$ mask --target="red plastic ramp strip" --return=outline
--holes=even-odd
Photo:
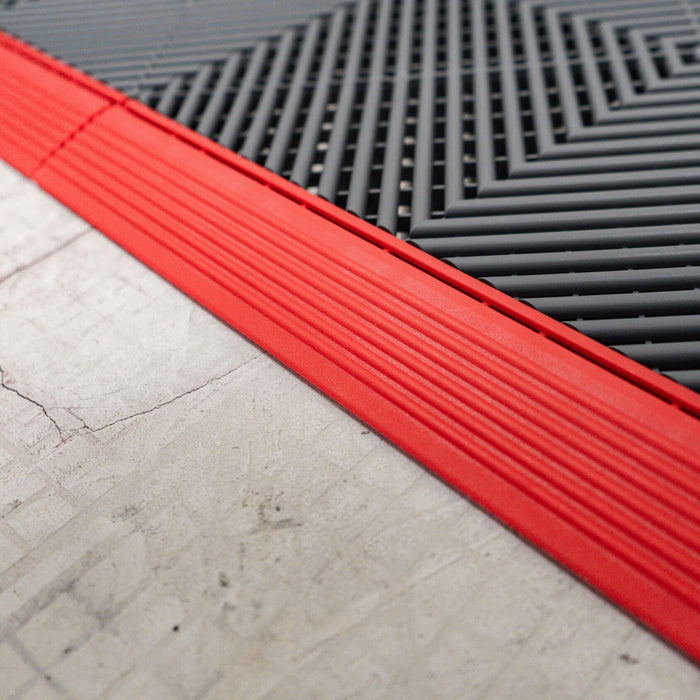
[[[50,108],[33,100],[53,81],[52,100],[78,89],[86,101],[97,99],[71,133],[52,136],[24,163],[16,154],[32,135],[23,131],[22,140],[0,139],[0,153],[116,242],[307,379],[694,658],[700,660],[700,436],[695,395],[641,373],[633,382],[553,341],[537,325],[555,324],[513,301],[487,295],[493,291],[466,278],[471,296],[453,287],[463,285],[445,265],[426,261],[415,250],[338,212],[283,181],[133,103],[6,36],[0,42],[0,64],[14,60],[13,80],[0,73],[1,95],[13,90],[23,65],[27,67],[22,90],[13,94],[18,109],[44,109],[44,119],[53,122]]]
[[[2,55],[0,66],[0,152],[4,160],[20,171],[29,176],[79,129],[86,123],[115,102],[122,102],[127,98],[97,82],[91,90],[87,77],[47,57],[45,61],[38,61],[36,52],[0,33],[0,48]],[[57,74],[65,78],[57,85]],[[53,63],[56,69],[46,70]]]

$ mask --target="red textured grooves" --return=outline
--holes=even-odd
[[[153,269],[293,369],[694,658],[700,661],[700,403],[698,396],[408,246],[50,58],[0,34],[0,155]]]

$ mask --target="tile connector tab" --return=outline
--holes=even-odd
[[[700,660],[700,409],[698,396],[371,226],[9,36],[0,34],[0,124],[11,125],[19,107],[27,117],[14,129],[0,129],[0,155],[151,268],[276,357],[696,660]]]

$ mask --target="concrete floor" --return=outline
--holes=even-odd
[[[29,699],[268,698],[619,698],[690,699],[700,697],[700,670],[568,575],[289,371],[178,292],[5,165],[0,163],[0,598],[0,697]]]

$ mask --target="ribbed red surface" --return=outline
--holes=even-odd
[[[56,76],[42,65],[16,52],[3,50],[2,55],[0,83],[0,151],[7,162],[26,174],[31,173],[89,119],[110,104],[109,100],[68,80],[62,81],[61,90],[57,91]]]
[[[697,395],[595,346],[590,360],[550,339],[566,340],[570,331],[353,218],[118,95],[55,63],[6,38],[0,48],[0,61],[13,60],[14,75],[0,74],[2,97],[14,90],[23,66],[28,66],[21,91],[13,93],[15,109],[36,109],[37,138],[25,163],[17,155],[33,131],[27,127],[21,140],[0,139],[0,154],[141,260],[309,380],[426,465],[695,658],[700,659],[700,427]],[[46,142],[38,125],[53,119],[46,102],[33,98],[48,92],[61,102],[67,94],[85,109],[81,121],[57,123],[54,141]],[[13,121],[2,102],[0,119]],[[574,344],[578,353],[585,352],[586,343]]]

